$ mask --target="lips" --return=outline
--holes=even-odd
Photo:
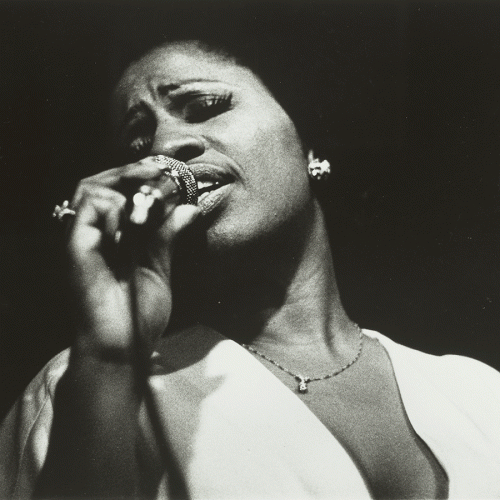
[[[192,172],[197,183],[198,191],[198,204],[203,212],[207,212],[213,208],[219,202],[222,197],[222,193],[219,193],[219,190],[230,183],[234,182],[234,177],[229,173],[218,166],[203,164],[187,164]]]

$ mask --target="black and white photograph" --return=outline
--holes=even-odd
[[[500,499],[500,1],[195,0],[0,0],[0,388],[0,499],[337,500],[354,499]]]

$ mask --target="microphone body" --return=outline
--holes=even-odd
[[[171,176],[178,186],[181,194],[181,204],[197,205],[198,195],[197,183],[192,172],[186,164],[173,158],[162,155],[155,156],[155,161],[161,164],[160,170],[164,173]]]

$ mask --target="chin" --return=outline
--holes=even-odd
[[[234,252],[240,252],[246,249],[253,250],[262,244],[265,244],[269,253],[270,249],[268,243],[271,241],[280,233],[279,227],[271,227],[263,221],[259,222],[255,221],[247,220],[243,223],[234,223],[222,221],[207,229],[206,238],[207,251],[211,254],[220,254],[224,255]]]

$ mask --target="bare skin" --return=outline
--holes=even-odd
[[[307,156],[291,120],[252,72],[214,54],[208,54],[191,43],[159,48],[133,65],[125,74],[114,96],[118,147],[144,159],[82,181],[72,202],[77,211],[68,246],[78,325],[69,368],[59,386],[49,453],[38,487],[39,497],[130,496],[141,494],[140,472],[135,453],[138,435],[138,410],[144,395],[143,361],[169,325],[172,312],[172,260],[179,235],[189,226],[203,236],[203,264],[197,277],[209,293],[191,295],[195,319],[237,341],[250,343],[286,365],[311,374],[326,373],[352,359],[358,348],[358,331],[343,310],[336,285],[332,258],[322,212],[310,188],[307,173]],[[357,364],[337,378],[315,384],[314,397],[304,397],[304,402],[346,447],[364,475],[375,498],[435,498],[443,495],[444,473],[437,468],[434,458],[418,444],[405,416],[387,356],[380,347],[366,340],[365,350]],[[177,205],[171,185],[165,184],[152,157],[158,153],[186,161],[199,180],[208,173],[222,182],[201,202],[199,209]],[[164,195],[162,213],[152,231],[135,233],[127,223],[127,199],[144,183],[160,187]],[[284,383],[295,389],[292,377],[266,364]],[[116,246],[115,232],[123,230],[123,240]],[[378,430],[377,439],[366,439],[372,428]],[[124,252],[117,265],[116,252]]]

